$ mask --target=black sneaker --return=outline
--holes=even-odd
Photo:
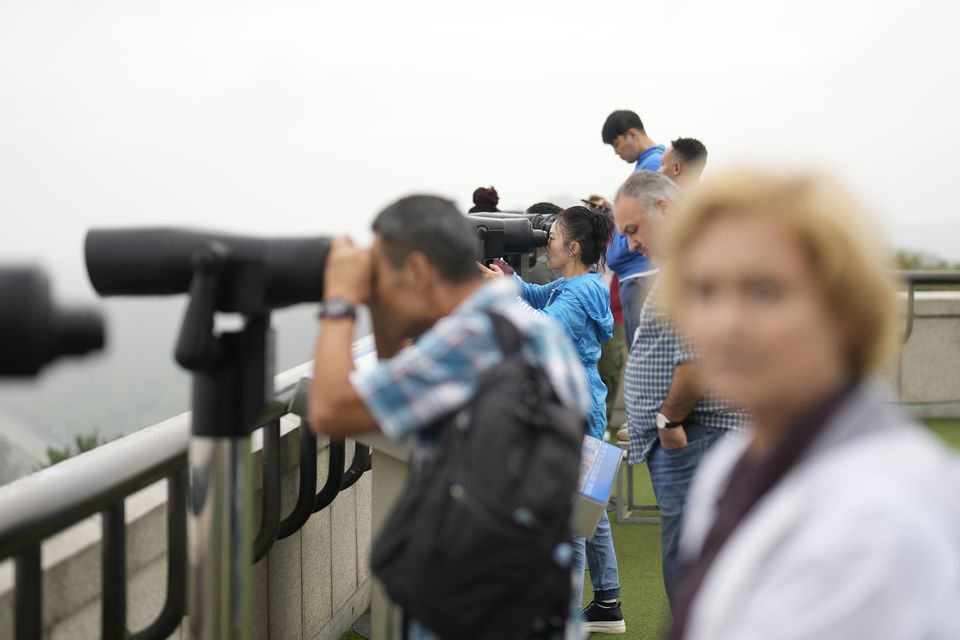
[[[626,632],[626,627],[619,601],[609,604],[605,604],[593,601],[581,612],[585,620],[583,627],[583,631],[610,634],[622,634]]]

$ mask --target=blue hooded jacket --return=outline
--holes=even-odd
[[[589,273],[567,279],[560,278],[545,285],[529,284],[516,275],[521,285],[521,296],[532,307],[557,320],[573,341],[586,371],[588,387],[593,401],[588,423],[588,435],[602,440],[606,426],[606,400],[607,390],[600,377],[597,367],[601,351],[601,345],[612,337],[613,317],[610,308],[610,297],[608,288],[601,275]]]

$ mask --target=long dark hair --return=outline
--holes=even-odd
[[[610,217],[601,213],[596,213],[583,206],[574,206],[560,212],[557,216],[557,223],[562,227],[567,243],[575,242],[579,243],[581,249],[580,258],[588,266],[598,265],[603,266],[605,262],[605,251],[613,230],[613,223]]]

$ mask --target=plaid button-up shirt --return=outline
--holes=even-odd
[[[684,341],[663,310],[658,299],[658,283],[654,283],[642,309],[637,330],[627,359],[624,380],[624,397],[630,441],[629,461],[632,465],[644,462],[658,439],[655,417],[666,400],[673,378],[674,371],[679,365],[696,361],[698,353]],[[686,423],[724,430],[745,430],[749,423],[746,414],[733,408],[715,395],[708,392],[695,406],[688,416],[667,416],[674,420],[683,419]]]
[[[542,314],[536,313],[518,299],[518,286],[512,278],[505,278],[484,286],[459,305],[452,314],[440,320],[411,346],[391,358],[368,369],[353,371],[349,379],[386,436],[401,439],[421,432],[464,406],[478,388],[481,374],[503,359],[487,310],[495,311],[507,318],[519,331],[522,337],[522,353],[530,362],[543,368],[560,399],[586,417],[591,405],[584,370],[573,344],[556,321]],[[432,434],[423,434],[422,444],[433,444]]]

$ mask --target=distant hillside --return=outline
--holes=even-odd
[[[894,258],[895,262],[900,269],[909,270],[960,270],[960,262],[951,262],[933,254],[927,252],[898,249],[895,253]]]

